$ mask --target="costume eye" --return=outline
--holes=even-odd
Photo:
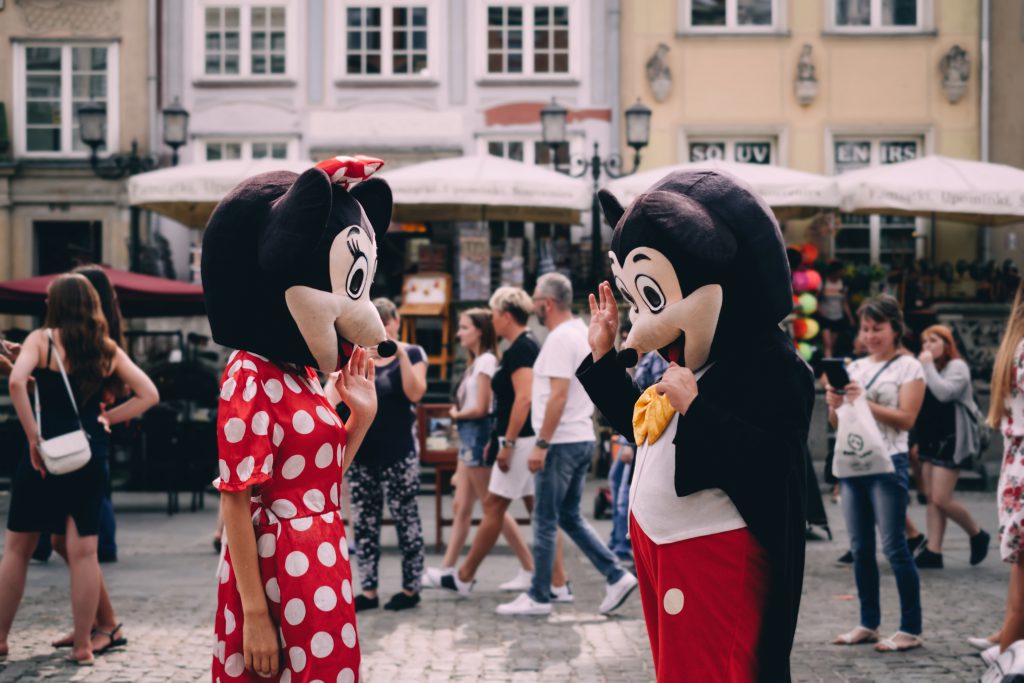
[[[635,284],[640,296],[651,311],[653,313],[658,313],[665,307],[665,297],[660,287],[654,279],[647,275],[640,274],[636,277]]]
[[[633,298],[630,294],[622,281],[619,277],[615,277],[615,284],[620,293],[635,312],[639,313],[639,307]]]
[[[366,284],[369,267],[368,261],[365,255],[360,253],[353,264],[348,274],[346,289],[349,296],[353,299],[358,299],[361,295]]]

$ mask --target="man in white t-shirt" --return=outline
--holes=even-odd
[[[616,558],[581,515],[580,504],[595,445],[593,419],[594,405],[576,377],[576,370],[590,353],[587,326],[571,313],[572,289],[569,279],[558,273],[549,273],[539,277],[533,297],[534,311],[540,322],[550,331],[533,366],[532,403],[532,426],[537,436],[536,444],[528,462],[531,471],[535,472],[534,543],[534,571],[531,589],[511,602],[498,606],[497,613],[508,615],[544,615],[551,613],[550,588],[557,533],[560,526],[607,580],[606,595],[598,610],[604,615],[620,606],[637,585],[636,578],[620,566]]]

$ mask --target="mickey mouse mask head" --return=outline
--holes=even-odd
[[[607,220],[615,226],[610,256],[616,289],[631,307],[632,329],[623,346],[623,360],[635,364],[636,352],[658,351],[666,359],[694,369],[703,367],[726,347],[741,343],[744,334],[780,322],[792,309],[791,276],[780,229],[770,209],[750,188],[726,173],[711,170],[678,172],[667,176],[637,198],[626,210],[610,192],[598,193]]]
[[[348,191],[347,183],[360,175],[365,178],[383,163],[378,160],[339,157],[320,164],[300,175],[287,172],[272,172],[248,178],[225,197],[212,214],[204,236],[202,262],[204,293],[214,338],[219,344],[253,351],[276,361],[315,365],[328,374],[347,362],[354,344],[378,349],[380,355],[391,355],[395,350],[368,295],[377,264],[376,240],[389,226],[393,200],[389,186],[381,179],[367,179]]]

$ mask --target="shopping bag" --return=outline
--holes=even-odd
[[[837,410],[837,430],[835,448],[833,459],[833,474],[838,478],[845,478],[895,472],[892,460],[885,448],[884,440],[868,405],[867,399],[862,395],[852,402],[845,402]]]

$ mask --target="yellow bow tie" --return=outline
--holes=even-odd
[[[674,409],[666,396],[657,392],[655,386],[650,386],[641,396],[635,404],[632,420],[635,442],[638,446],[644,443],[653,444],[658,440],[665,430],[675,413]]]

